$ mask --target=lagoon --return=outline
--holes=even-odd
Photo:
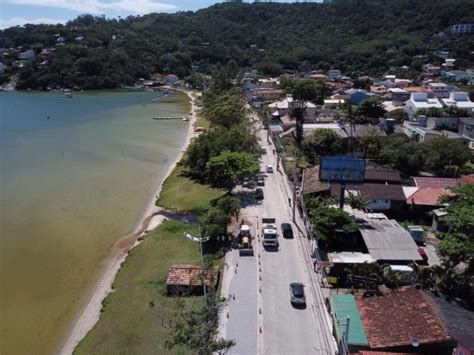
[[[177,155],[185,139],[189,123],[178,120],[153,121],[153,116],[181,116],[190,110],[187,95],[177,93],[152,101],[160,95],[155,92],[98,92],[76,93],[71,100],[58,93],[2,92],[0,96],[0,354],[49,354],[57,352],[63,339],[110,258],[112,248],[119,239],[130,232],[151,193]]]

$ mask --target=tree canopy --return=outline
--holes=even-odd
[[[63,25],[28,25],[0,30],[0,48],[32,48],[39,52],[41,48],[55,47],[60,35],[65,45],[56,47],[56,51],[46,57],[39,57],[22,68],[14,67],[8,75],[19,73],[18,88],[75,87],[86,88],[110,88],[122,84],[129,84],[140,78],[150,78],[153,73],[173,73],[183,78],[189,76],[195,69],[210,74],[219,66],[233,61],[235,68],[254,68],[264,74],[277,75],[286,70],[338,69],[353,77],[365,74],[373,76],[383,74],[392,67],[408,66],[412,69],[421,68],[419,57],[425,55],[429,61],[440,64],[440,59],[432,54],[437,50],[448,50],[461,66],[467,63],[474,44],[474,36],[454,36],[448,28],[455,23],[474,23],[472,0],[449,0],[449,7],[444,0],[416,1],[396,0],[335,0],[328,3],[264,3],[218,4],[195,12],[183,11],[171,14],[153,14],[116,19],[83,15]],[[12,53],[3,58],[8,66],[16,59],[16,54]],[[433,35],[444,31],[445,37]],[[387,31],[388,24],[393,30]]]

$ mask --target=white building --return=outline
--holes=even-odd
[[[428,88],[433,92],[433,96],[437,98],[448,98],[450,94],[450,87],[444,83],[432,82],[428,84]]]
[[[280,82],[278,78],[264,78],[258,80],[258,84],[260,87],[267,88],[275,88],[279,87]]]
[[[438,99],[434,98],[428,98],[428,93],[412,93],[409,100],[405,104],[405,111],[411,114],[415,114],[418,110],[422,109],[426,109],[435,108],[441,109],[443,106]]]
[[[292,115],[294,108],[294,101],[291,95],[287,95],[287,96],[284,100],[273,102],[267,106],[273,111],[272,115],[282,117],[286,115]],[[316,105],[308,101],[304,103],[305,110],[304,115],[305,118],[314,118],[316,111]]]
[[[448,98],[441,99],[443,105],[447,107],[454,106],[458,108],[467,110],[471,112],[474,112],[474,103],[470,100],[467,92],[451,92]]]

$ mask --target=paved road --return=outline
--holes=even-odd
[[[285,176],[276,170],[276,157],[273,153],[273,146],[267,143],[265,130],[259,128],[258,132],[262,145],[267,146],[267,152],[262,158],[261,167],[264,171],[267,164],[273,164],[274,173],[267,173],[265,186],[263,187],[265,198],[260,204],[253,204],[242,210],[242,216],[252,224],[252,229],[259,233],[262,217],[275,217],[278,227],[280,247],[275,251],[264,250],[260,240],[255,240],[255,258],[243,258],[234,252],[226,256],[226,268],[222,291],[224,296],[236,294],[236,300],[231,299],[221,318],[221,335],[236,341],[236,346],[228,353],[237,355],[258,354],[281,355],[292,354],[334,354],[334,348],[331,339],[329,318],[326,312],[318,278],[312,269],[306,242],[294,224],[295,239],[285,239],[281,237],[280,223],[291,223],[291,209],[288,199],[291,195]],[[289,284],[293,281],[303,282],[306,286],[307,309],[297,309],[291,306],[289,296]],[[300,219],[296,222],[302,226]],[[255,333],[255,341],[251,336]]]

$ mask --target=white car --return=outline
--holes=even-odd
[[[266,171],[268,173],[273,173],[273,167],[270,163],[268,166],[267,164]]]

